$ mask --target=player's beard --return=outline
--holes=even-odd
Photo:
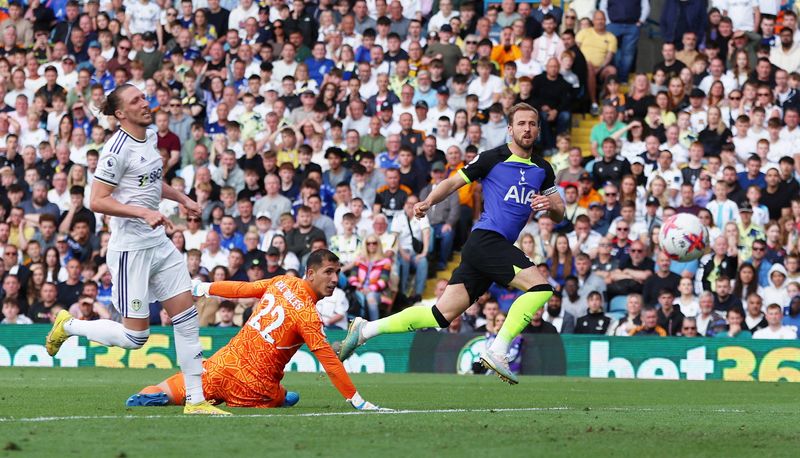
[[[530,133],[526,138],[525,134],[514,135],[513,138],[514,143],[521,148],[527,150],[531,150],[537,137]]]
[[[146,111],[137,112],[135,117],[127,117],[131,122],[137,125],[142,127],[146,127],[150,126],[153,122],[153,115],[151,110],[147,107]]]

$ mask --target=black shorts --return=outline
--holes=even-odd
[[[461,251],[462,261],[453,273],[449,284],[464,284],[469,295],[471,303],[488,290],[493,282],[507,287],[518,271],[534,266],[533,262],[526,257],[523,252],[498,233],[493,231],[479,229],[472,231]]]

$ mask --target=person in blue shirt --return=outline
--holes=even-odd
[[[553,289],[536,267],[514,243],[533,212],[547,212],[556,224],[563,219],[565,205],[557,190],[553,169],[540,153],[534,150],[534,143],[539,134],[539,112],[529,104],[521,103],[510,108],[508,132],[512,142],[482,152],[474,160],[434,188],[428,197],[414,206],[415,217],[422,219],[430,209],[466,184],[481,179],[484,202],[484,210],[463,247],[461,263],[454,273],[445,291],[433,307],[413,306],[386,318],[369,322],[358,317],[353,321],[341,346],[339,357],[342,361],[349,357],[357,347],[376,335],[405,332],[434,327],[447,328],[452,320],[459,316],[494,283],[519,289],[525,292],[511,304],[507,318],[491,346],[481,356],[481,363],[498,374],[502,380],[512,384],[518,383],[517,378],[509,368],[508,353],[511,343],[529,323],[535,312],[544,306],[553,293]]]
[[[737,178],[741,189],[748,189],[752,184],[761,188],[766,188],[765,174],[760,171],[762,163],[761,159],[757,154],[753,154],[747,159],[746,166],[746,170],[741,172],[737,173]]]
[[[236,226],[235,219],[229,215],[224,215],[221,220],[219,230],[220,236],[220,247],[229,251],[235,248],[240,249],[243,253],[247,253],[247,248],[244,242],[244,236],[236,230]]]
[[[336,66],[333,60],[325,58],[326,52],[326,47],[324,43],[318,41],[312,49],[312,57],[308,58],[305,62],[308,67],[309,75],[310,78],[316,81],[318,86],[322,86],[322,83],[326,74]]]

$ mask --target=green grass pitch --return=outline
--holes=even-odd
[[[416,457],[421,456],[710,456],[796,456],[800,435],[797,423],[799,387],[785,383],[689,382],[580,379],[555,377],[522,377],[520,384],[511,388],[494,377],[414,374],[392,375],[357,374],[352,377],[363,397],[380,405],[402,411],[388,414],[354,412],[338,395],[324,375],[289,373],[284,386],[301,394],[300,404],[290,409],[230,409],[236,416],[224,418],[184,417],[178,407],[127,409],[123,404],[128,395],[173,373],[165,370],[84,368],[72,369],[0,368],[0,457],[47,456],[103,457],[344,456]]]

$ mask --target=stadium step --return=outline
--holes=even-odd
[[[459,264],[461,259],[460,253],[454,253],[453,258],[446,266],[444,270],[437,272],[436,277],[427,280],[425,290],[423,294],[423,298],[431,298],[435,297],[435,293],[436,283],[441,279],[449,280],[453,272]]]

